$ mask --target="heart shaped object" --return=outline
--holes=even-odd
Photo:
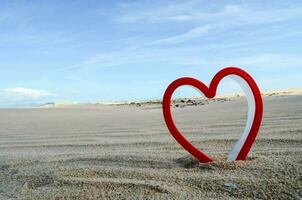
[[[215,97],[218,85],[221,80],[227,76],[233,78],[242,88],[245,93],[249,108],[248,113],[246,126],[244,130],[239,139],[234,146],[229,155],[228,160],[245,160],[255,140],[261,125],[262,118],[263,114],[263,103],[260,91],[256,83],[253,79],[248,73],[241,69],[236,67],[227,67],[218,72],[214,77],[211,82],[209,88],[203,83],[196,79],[188,77],[179,78],[170,84],[165,92],[163,99],[163,113],[166,124],[169,130],[172,135],[177,141],[185,149],[195,157],[201,162],[204,163],[213,162],[213,159],[203,152],[191,144],[182,134],[177,128],[173,120],[171,109],[171,99],[174,92],[178,87],[186,85],[192,86],[196,88],[202,92],[206,97],[210,99]]]

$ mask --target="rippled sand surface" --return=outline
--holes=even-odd
[[[233,162],[227,162],[226,158],[230,150],[244,128],[247,109],[245,101],[240,98],[229,101],[219,101],[204,105],[180,107],[174,108],[173,112],[178,126],[192,143],[217,160],[209,165],[200,165],[184,151],[168,132],[163,119],[161,107],[148,105],[136,106],[82,106],[67,108],[51,108],[8,110],[0,110],[0,199],[238,199],[302,199],[302,96],[273,96],[264,98],[265,110],[263,125],[247,161]]]

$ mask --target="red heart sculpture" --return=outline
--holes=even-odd
[[[210,99],[215,97],[217,88],[219,83],[224,77],[229,76],[235,77],[239,80],[242,87],[245,91],[248,100],[249,110],[247,124],[245,129],[242,135],[233,148],[229,157],[230,160],[245,160],[254,142],[259,130],[261,124],[263,112],[263,104],[261,94],[259,89],[256,83],[250,75],[242,69],[234,67],[229,67],[223,69],[216,74],[212,80],[209,87],[208,87],[203,83],[196,79],[188,77],[180,78],[176,80],[170,84],[165,92],[163,99],[163,113],[165,121],[170,132],[177,141],[189,152],[201,162],[204,163],[212,162],[214,160],[206,154],[201,151],[191,144],[182,134],[177,128],[173,120],[171,110],[171,99],[174,92],[178,87],[185,85],[189,85],[194,87],[200,90],[206,97]]]

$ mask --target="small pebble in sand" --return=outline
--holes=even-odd
[[[234,190],[238,188],[237,187],[235,184],[230,183],[226,183],[225,182],[224,187],[230,190]]]

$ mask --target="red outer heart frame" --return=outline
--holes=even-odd
[[[189,85],[194,87],[200,90],[206,97],[210,99],[215,97],[218,85],[223,78],[229,75],[236,75],[244,79],[251,89],[254,97],[255,105],[255,113],[253,122],[249,133],[236,159],[237,160],[245,160],[255,140],[261,125],[262,118],[263,114],[263,104],[261,94],[259,89],[256,83],[252,77],[248,73],[241,69],[236,67],[227,67],[218,72],[214,77],[211,82],[209,88],[203,83],[198,80],[193,78],[187,77],[180,78],[172,82],[168,87],[164,94],[163,101],[163,113],[166,124],[170,132],[179,144],[201,162],[206,163],[213,162],[213,159],[203,152],[191,144],[182,134],[177,128],[174,122],[171,111],[171,99],[174,92],[178,87],[185,85]]]

